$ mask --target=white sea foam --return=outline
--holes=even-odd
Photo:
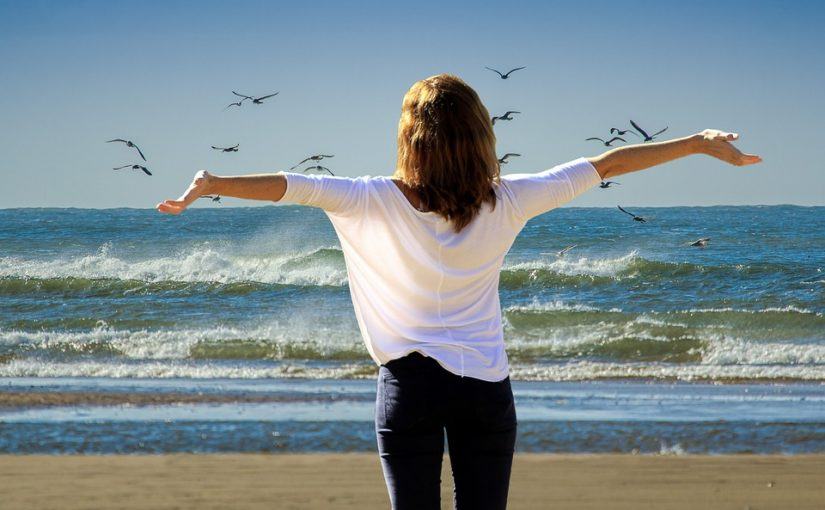
[[[569,276],[583,275],[587,276],[614,277],[623,271],[627,270],[637,257],[637,253],[635,250],[625,255],[615,258],[595,258],[581,257],[577,258],[567,257],[561,257],[551,261],[526,261],[505,266],[504,270],[549,270]]]
[[[0,277],[59,278],[106,278],[152,282],[164,281],[233,283],[238,282],[252,282],[301,285],[345,285],[347,280],[343,262],[320,256],[321,248],[264,256],[242,256],[218,247],[192,247],[177,254],[141,260],[129,260],[113,255],[109,246],[104,244],[95,254],[49,260],[37,260],[8,257],[0,257]],[[329,250],[340,251],[334,247]]]
[[[256,363],[173,360],[157,360],[113,362],[89,360],[65,362],[49,362],[28,358],[13,360],[0,366],[0,377],[100,377],[123,378],[218,378],[241,379],[280,378],[298,377],[318,379],[373,378],[378,368],[365,357],[365,362],[319,364],[289,360]],[[784,365],[722,365],[647,363],[619,363],[583,361],[552,364],[511,364],[510,376],[515,380],[571,381],[583,380],[635,378],[648,379],[670,379],[686,381],[711,380],[792,380],[825,382],[825,368],[821,365],[804,366]]]

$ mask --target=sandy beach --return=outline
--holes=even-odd
[[[87,456],[0,456],[0,498],[2,509],[242,509],[310,509],[333,508],[372,509],[389,508],[378,459],[374,454],[232,455]],[[782,456],[689,456],[573,455],[520,454],[516,458],[511,489],[510,508],[621,509],[655,508],[660,509],[825,509],[825,455]],[[449,473],[445,464],[442,508],[451,508]]]

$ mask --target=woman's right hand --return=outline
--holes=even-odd
[[[759,163],[763,160],[757,155],[743,153],[730,143],[737,140],[739,135],[735,133],[730,133],[714,129],[706,129],[699,133],[701,148],[701,152],[726,162],[737,166],[741,166]]]
[[[197,172],[192,182],[185,192],[176,200],[165,200],[157,205],[156,208],[159,212],[167,214],[177,215],[184,211],[189,205],[200,197],[211,193],[214,180],[214,176],[205,170]]]

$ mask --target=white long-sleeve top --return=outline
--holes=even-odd
[[[341,244],[346,265],[351,296],[359,327],[370,355],[376,363],[382,364],[415,351],[432,358],[450,372],[487,381],[500,381],[508,376],[508,361],[505,349],[498,289],[500,271],[505,256],[518,234],[530,218],[562,205],[600,182],[600,176],[586,159],[580,158],[539,173],[502,176],[496,188],[497,202],[493,209],[487,203],[467,227],[457,234],[450,223],[436,213],[420,211],[413,207],[391,178],[385,176],[353,178],[285,173],[287,188],[281,202],[321,207],[331,220]]]

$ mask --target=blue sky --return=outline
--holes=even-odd
[[[457,74],[474,86],[493,114],[509,109],[524,111],[520,118],[497,127],[499,153],[520,152],[523,156],[504,168],[505,173],[538,171],[579,156],[599,154],[603,147],[583,139],[602,135],[631,118],[652,130],[669,125],[668,135],[683,136],[709,126],[742,133],[741,148],[762,155],[765,163],[742,170],[699,156],[621,179],[622,187],[590,192],[575,201],[575,206],[758,204],[825,205],[825,169],[822,162],[825,109],[824,8],[820,2],[670,2],[662,0],[613,2],[337,2],[0,2],[0,179],[0,207],[152,207],[157,201],[178,195],[198,168],[226,174],[284,170],[317,151],[336,154],[328,165],[341,175],[390,174],[394,170],[396,124],[403,94],[414,81],[443,71]],[[112,167],[138,161],[128,148],[102,142],[113,137],[131,138],[143,148],[154,177],[111,171]],[[258,96],[277,91],[281,94],[265,105],[226,110],[233,89]],[[505,82],[483,67],[505,68],[529,66]],[[210,149],[210,145],[240,145],[239,153],[223,154]],[[239,200],[227,200],[226,205],[250,205]]]

